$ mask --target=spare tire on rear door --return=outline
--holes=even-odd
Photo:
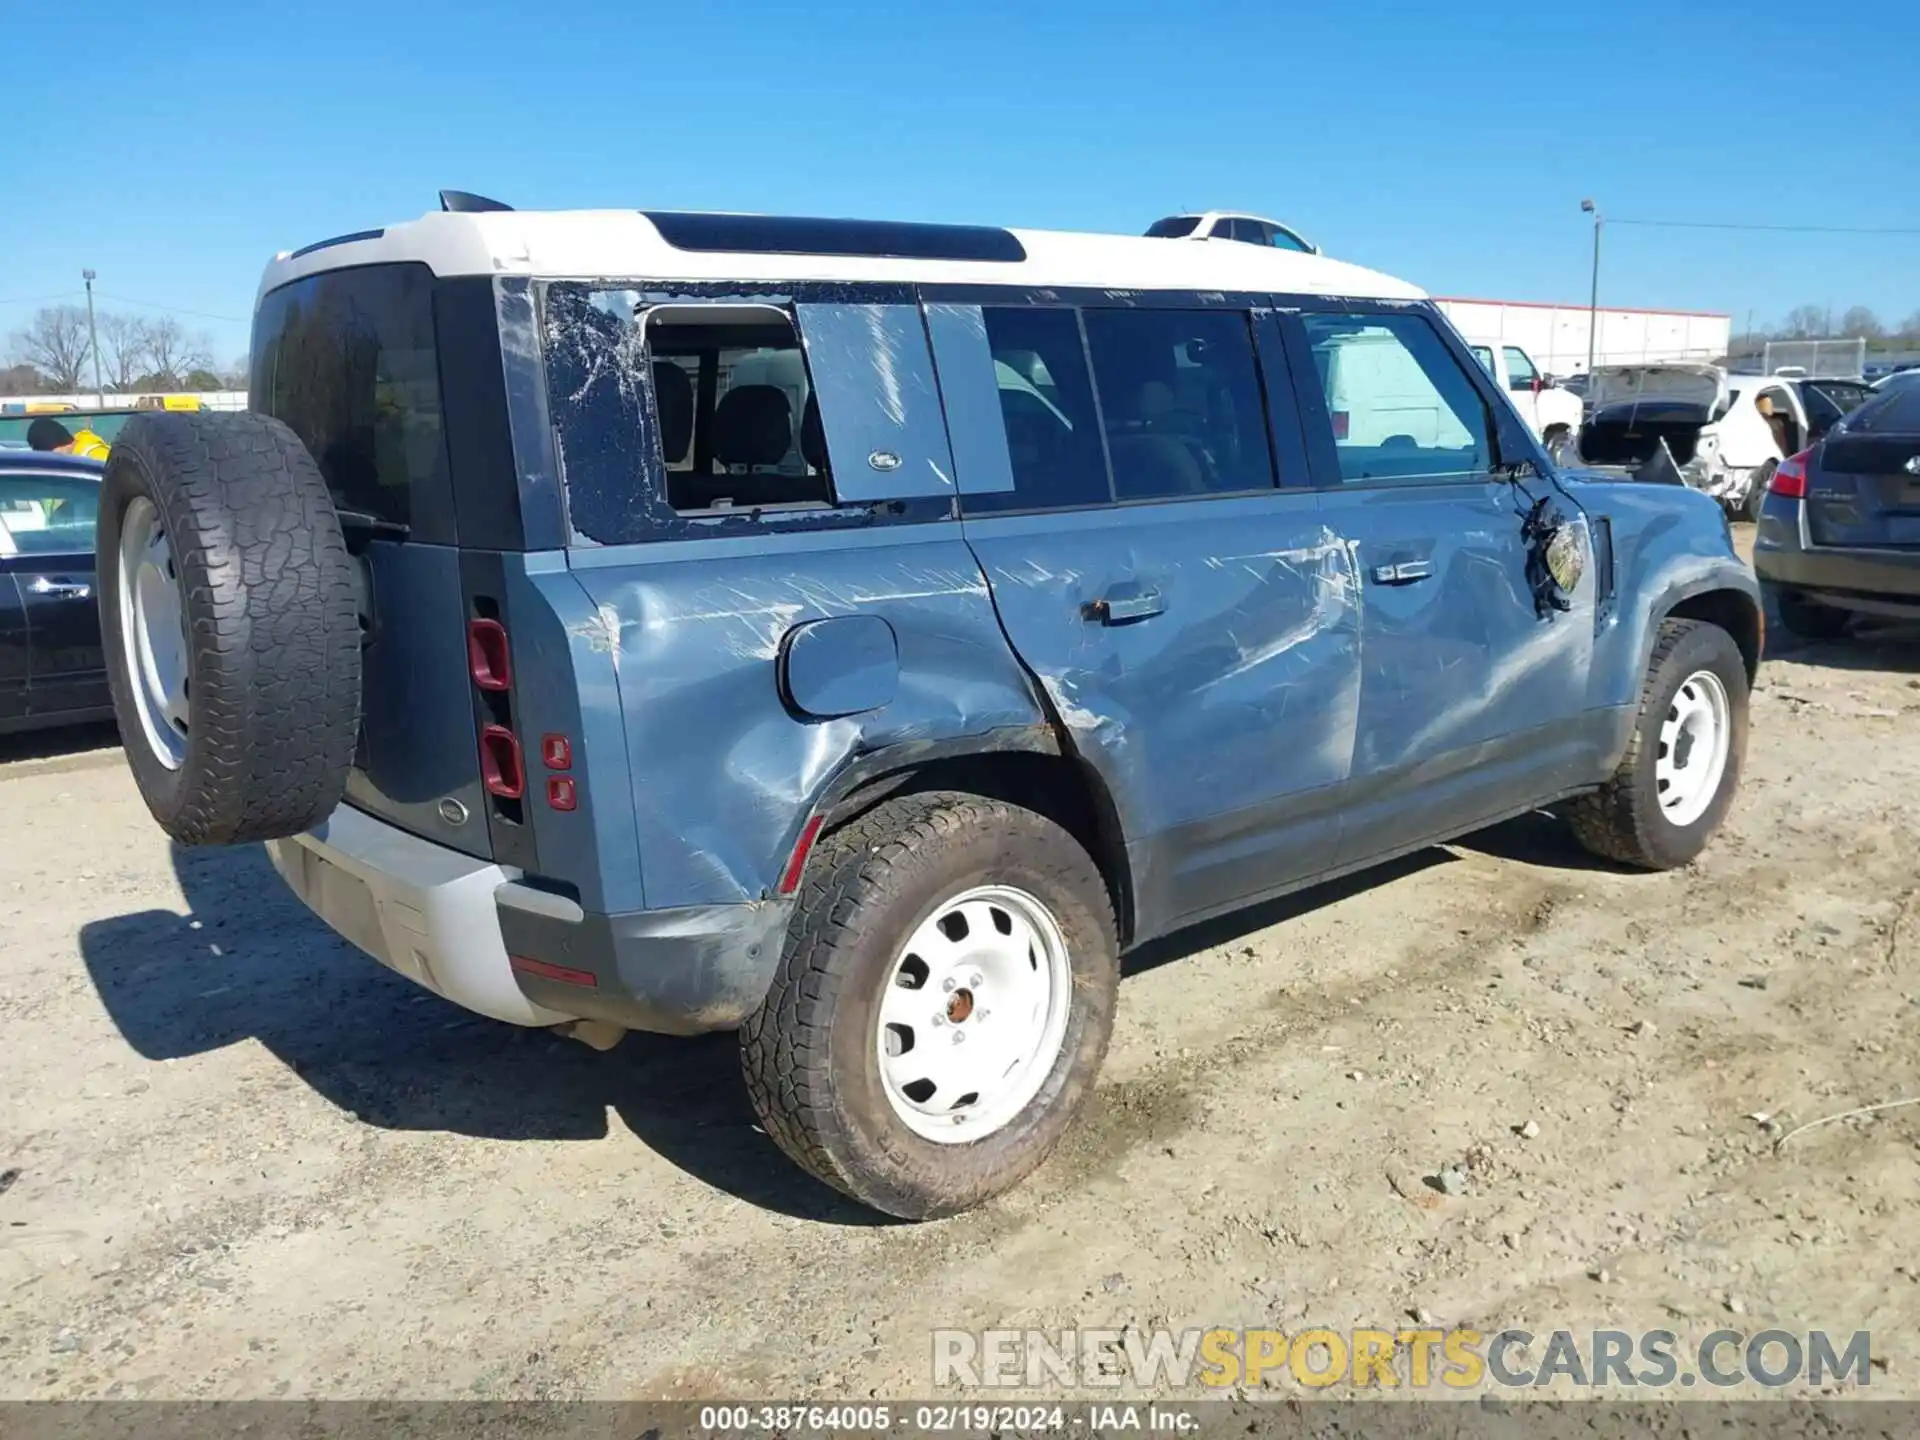
[[[134,777],[152,815],[175,841],[185,844],[245,843],[294,835],[323,820],[341,800],[356,745],[361,685],[360,631],[354,569],[325,480],[301,441],[280,421],[252,413],[160,412],[133,417],[113,444],[102,488],[97,545],[101,622],[115,713]]]

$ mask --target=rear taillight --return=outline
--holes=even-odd
[[[502,693],[511,689],[511,670],[507,634],[499,620],[488,618],[474,618],[468,624],[468,652],[471,677],[478,688],[489,692]]]
[[[489,724],[481,731],[480,752],[483,783],[490,794],[506,800],[519,800],[525,793],[525,774],[520,745],[512,730],[501,724]]]
[[[1785,498],[1798,499],[1804,498],[1807,491],[1809,450],[1802,451],[1783,460],[1775,470],[1769,484],[1769,489],[1772,494]]]
[[[494,600],[478,595],[473,601],[477,614],[468,620],[466,637],[470,676],[477,692],[478,756],[483,787],[490,797],[490,811],[495,821],[517,826],[524,823],[523,799],[527,786],[525,759],[515,729],[509,638]]]

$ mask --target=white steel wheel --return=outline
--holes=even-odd
[[[1696,822],[1713,802],[1725,772],[1732,738],[1731,708],[1724,682],[1710,670],[1698,670],[1687,677],[1679,687],[1660,726],[1655,769],[1655,785],[1661,812],[1670,824],[1683,828]]]
[[[139,495],[129,503],[123,520],[118,555],[118,596],[126,678],[145,737],[155,757],[169,770],[178,770],[185,760],[190,720],[188,647],[182,595],[171,545],[153,501]]]
[[[1007,1125],[1033,1100],[1051,1073],[1067,1032],[1073,975],[1061,927],[1042,902],[1018,888],[980,885],[940,903],[901,948],[889,972],[878,1014],[876,1041],[884,1092],[897,1118],[918,1136],[944,1145],[978,1141]]]

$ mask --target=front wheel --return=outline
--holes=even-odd
[[[1549,428],[1544,437],[1543,444],[1550,459],[1556,468],[1563,468],[1573,463],[1575,456],[1573,438],[1569,429],[1564,426],[1554,426]]]
[[[1704,621],[1670,619],[1661,624],[1643,686],[1641,707],[1628,748],[1614,776],[1602,789],[1575,801],[1568,812],[1575,836],[1592,853],[1625,864],[1659,870],[1682,866],[1698,856],[1723,821],[1738,785],[1747,736],[1749,681],[1742,654],[1727,631]]]
[[[822,840],[807,873],[771,992],[742,1030],[742,1071],[766,1132],[803,1168],[866,1205],[901,1218],[924,1219],[963,1211],[1014,1186],[1044,1160],[1089,1094],[1110,1037],[1119,971],[1113,911],[1104,879],[1084,849],[1056,823],[1014,804],[956,792],[930,792],[888,800]]]

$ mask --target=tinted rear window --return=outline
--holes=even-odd
[[[447,462],[433,316],[433,277],[424,265],[390,265],[324,272],[279,288],[262,299],[254,325],[250,404],[288,424],[315,457],[340,510],[399,525],[411,523],[415,490],[447,486]]]
[[[1847,417],[1844,423],[1845,430],[1851,433],[1880,434],[1920,434],[1920,385],[1890,388]]]
[[[1168,217],[1155,222],[1145,234],[1150,238],[1181,238],[1191,235],[1197,227],[1199,216],[1183,216]]]

